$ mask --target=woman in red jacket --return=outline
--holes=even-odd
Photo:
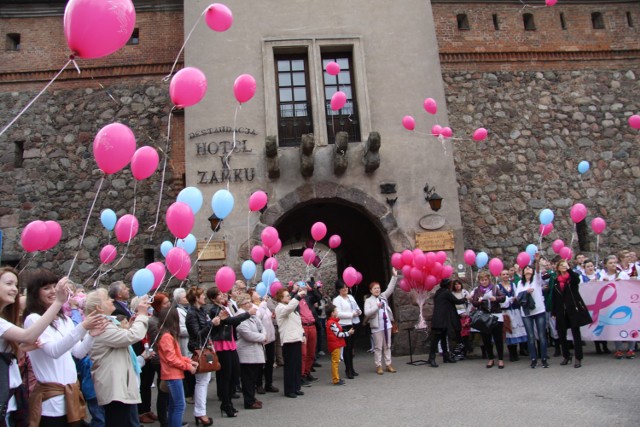
[[[159,320],[161,325],[159,342],[157,346],[160,359],[161,371],[161,378],[168,386],[170,398],[169,397],[168,417],[169,427],[181,427],[184,412],[186,404],[184,395],[184,391],[182,382],[185,370],[195,374],[197,369],[197,363],[192,361],[191,359],[181,354],[179,343],[179,329],[180,325],[179,314],[176,310],[171,307],[162,310],[159,315]]]

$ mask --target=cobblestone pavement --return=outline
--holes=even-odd
[[[592,343],[587,344],[582,368],[559,365],[561,358],[550,358],[550,368],[530,369],[528,359],[506,364],[506,369],[485,369],[486,361],[479,359],[471,359],[452,364],[441,364],[442,358],[438,357],[439,368],[408,365],[409,357],[395,357],[394,364],[398,373],[375,374],[373,356],[365,352],[357,354],[353,364],[360,375],[343,386],[332,386],[330,378],[330,361],[326,355],[318,360],[323,366],[313,374],[320,379],[310,387],[302,387],[305,394],[296,399],[286,398],[280,393],[257,396],[265,404],[262,410],[243,410],[242,398],[233,401],[240,412],[237,418],[221,418],[215,390],[215,379],[210,383],[208,401],[208,415],[213,417],[215,426],[415,426],[505,426],[509,425],[538,426],[635,426],[640,425],[640,357],[633,360],[616,360],[610,355],[596,355]],[[187,405],[184,420],[194,427],[193,405]],[[282,367],[274,370],[275,385],[282,390]],[[426,355],[417,355],[412,360],[426,359]]]

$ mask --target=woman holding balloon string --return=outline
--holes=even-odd
[[[498,369],[504,369],[503,354],[503,318],[501,306],[499,305],[505,301],[505,296],[496,285],[491,284],[489,272],[484,271],[480,271],[477,276],[479,285],[472,294],[471,299],[472,305],[477,309],[482,310],[496,317],[498,321],[489,333],[480,333],[489,362],[487,363],[486,368],[492,368],[495,362],[494,357],[492,339],[496,347],[498,359]]]
[[[362,313],[357,304],[353,296],[349,293],[349,289],[344,281],[338,280],[335,285],[335,289],[339,294],[331,301],[338,311],[339,323],[345,333],[355,327],[355,318],[359,321],[359,317]],[[351,379],[359,375],[353,367],[354,335],[350,335],[345,339],[346,343],[343,352],[343,357],[345,364],[347,378]]]
[[[527,333],[522,318],[515,288],[515,286],[511,281],[509,270],[501,270],[498,287],[505,296],[505,302],[501,304],[503,310],[503,314],[509,317],[510,328],[506,332],[506,342],[509,353],[509,359],[511,363],[519,360],[518,351],[518,345],[520,348],[520,355],[525,356],[529,356],[524,348],[527,341]]]
[[[251,297],[252,303],[258,307],[256,315],[262,323],[266,336],[264,347],[265,355],[265,361],[262,374],[257,378],[256,389],[258,394],[264,394],[268,392],[274,393],[280,390],[273,386],[273,367],[275,360],[276,331],[274,325],[275,313],[269,309],[267,301],[266,288],[261,288],[264,294],[262,297],[256,289],[249,289],[248,293]]]

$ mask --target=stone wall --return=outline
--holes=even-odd
[[[585,204],[589,211],[587,224],[598,215],[607,221],[607,230],[601,235],[600,257],[629,246],[636,247],[640,244],[640,226],[637,221],[640,178],[639,133],[628,126],[627,117],[640,111],[640,67],[616,71],[534,71],[479,73],[452,72],[443,74],[447,96],[449,119],[456,136],[463,139],[456,141],[455,159],[466,248],[485,251],[491,256],[501,257],[507,264],[530,243],[538,242],[539,213],[544,207],[555,211],[554,231],[542,241],[545,249],[558,237],[569,245],[573,227],[569,214],[570,207],[577,202]],[[480,125],[490,130],[488,140],[475,142],[468,137]],[[576,170],[581,159],[589,161],[592,169],[582,176]],[[588,226],[587,243],[589,251],[595,251],[595,236]]]

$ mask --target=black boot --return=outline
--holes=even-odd
[[[519,353],[521,356],[528,357],[529,355],[528,349],[527,347],[527,343],[519,343]]]
[[[510,362],[514,362],[519,360],[518,354],[517,351],[517,345],[508,345],[509,357]]]
[[[446,352],[443,352],[443,363],[456,363],[456,361],[455,359],[451,357],[450,353]]]
[[[440,366],[436,363],[436,361],[435,354],[433,353],[432,352],[429,356],[428,363],[431,367],[436,368]]]

